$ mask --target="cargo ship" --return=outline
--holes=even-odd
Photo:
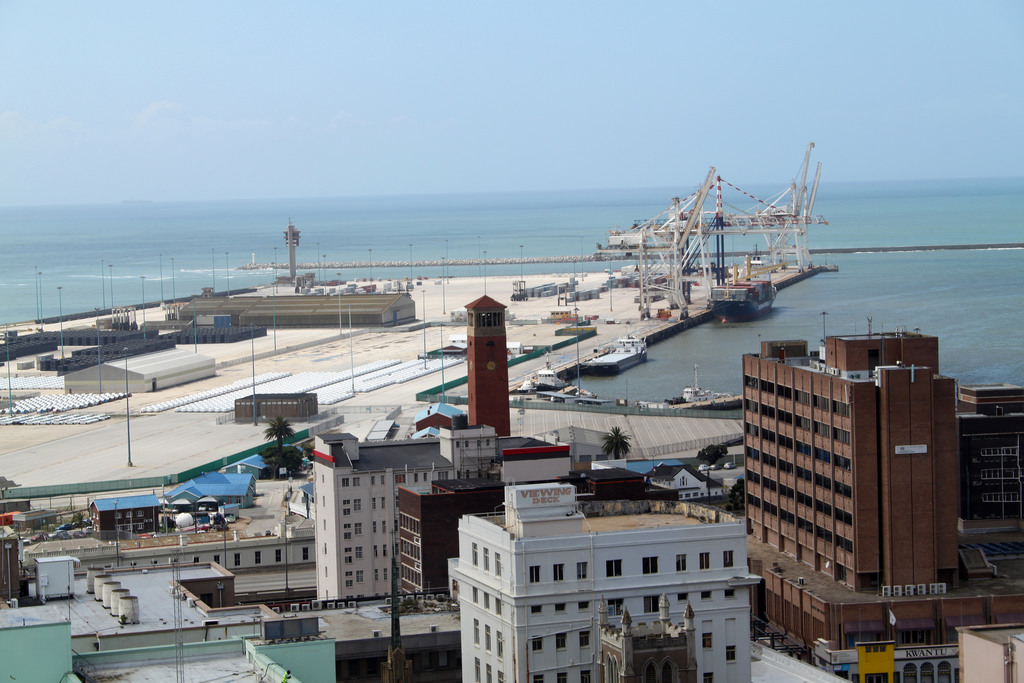
[[[604,376],[617,374],[647,360],[647,348],[645,339],[627,335],[616,340],[612,348],[608,353],[586,361],[582,363],[582,369],[585,373]]]
[[[749,321],[767,313],[771,310],[776,294],[776,288],[767,280],[743,280],[716,286],[711,291],[712,311],[719,321],[727,323]]]

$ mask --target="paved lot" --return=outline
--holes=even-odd
[[[132,395],[130,427],[132,468],[128,467],[128,431],[123,400],[90,409],[114,418],[87,426],[0,426],[0,474],[24,486],[32,486],[162,475],[182,471],[262,443],[262,428],[246,424],[216,424],[216,415],[181,413],[138,414],[141,407],[251,377],[253,368],[248,362],[220,367],[216,377],[157,392]],[[419,315],[435,325],[424,331],[372,331],[358,335],[351,342],[332,330],[277,330],[276,339],[278,355],[256,361],[256,374],[275,371],[347,370],[353,362],[358,365],[385,358],[411,360],[425,347],[435,349],[451,334],[465,333],[465,323],[450,323],[449,313],[485,293],[481,278],[459,278],[444,286],[444,311],[440,281],[428,281],[413,294]],[[644,448],[739,432],[735,421],[616,416],[546,411],[527,411],[523,418],[512,411],[513,433],[543,437],[569,426],[604,431],[618,424],[634,436],[634,447]],[[399,422],[408,429],[414,414],[424,406],[415,402],[415,394],[440,383],[440,372],[417,380],[367,393],[338,405],[349,411],[344,428],[361,437],[381,415],[376,408],[403,406]],[[610,310],[608,297],[579,303],[579,314],[636,320],[636,305],[632,303],[637,290],[614,290]],[[528,346],[552,343],[565,338],[555,336],[556,325],[510,324],[508,338]],[[510,312],[518,319],[536,321],[549,315],[552,310],[567,309],[552,297],[508,304]],[[251,357],[250,341],[226,345],[199,345],[198,351],[222,363]],[[488,294],[500,301],[508,302],[514,277],[492,277],[487,280]],[[593,347],[612,340],[630,329],[629,325],[596,325],[600,336],[586,342]],[[255,354],[274,351],[276,337],[271,330],[266,337],[255,341]],[[528,285],[566,281],[568,274],[528,276]],[[583,290],[597,287],[606,277],[591,273],[580,285]],[[544,365],[543,358],[518,367],[514,374],[524,375]],[[289,345],[321,341],[310,348],[284,353]],[[444,374],[448,380],[465,375],[465,365]]]

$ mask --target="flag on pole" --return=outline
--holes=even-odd
[[[893,612],[890,607],[889,612],[889,621],[891,625],[895,626],[897,622],[897,620]]]

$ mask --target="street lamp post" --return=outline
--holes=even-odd
[[[128,348],[125,346],[123,350],[125,363],[125,389],[126,411],[127,452],[127,463],[128,467],[132,467],[130,432],[130,412],[129,399],[130,395],[129,391],[128,372]]]
[[[274,249],[274,262],[273,267],[274,285],[274,289],[275,295],[277,290],[277,249],[278,249],[275,245]]]
[[[65,356],[63,329],[62,304],[62,286],[58,286],[59,313],[60,329],[60,336],[61,358],[63,359]]]
[[[425,289],[421,289],[423,313],[423,347],[424,367],[425,371],[427,367],[427,329],[426,312]]]
[[[351,305],[348,305],[349,338],[350,342],[350,370],[351,390],[354,396],[355,393],[354,370],[354,350],[353,339],[352,316]]]
[[[97,365],[98,375],[98,390],[101,395],[102,393],[102,349],[99,319],[99,309],[96,309],[97,347],[97,355],[98,361]]]
[[[146,331],[146,315],[145,310],[146,306],[145,299],[144,283],[145,283],[146,276],[142,275],[140,278],[142,285],[142,302],[141,307],[143,319],[142,325],[143,335],[145,340],[147,336]]]

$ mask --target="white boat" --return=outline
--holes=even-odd
[[[557,391],[563,389],[568,384],[558,376],[554,371],[546,367],[537,372],[533,382],[537,391]]]

